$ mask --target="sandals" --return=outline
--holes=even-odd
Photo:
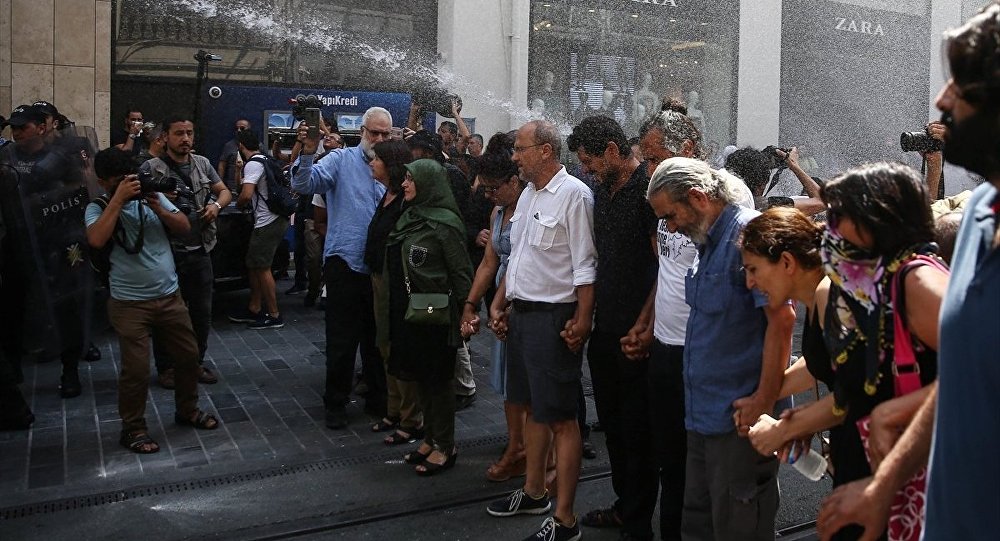
[[[389,435],[384,440],[385,445],[402,445],[424,437],[424,428],[418,428],[409,430],[408,435],[404,429],[398,428],[396,431]]]
[[[415,472],[420,476],[427,477],[432,476],[452,468],[457,461],[458,451],[453,451],[448,457],[444,463],[439,464],[425,460],[422,464],[418,464]]]
[[[123,430],[120,439],[120,444],[127,449],[134,453],[141,454],[150,454],[158,452],[160,449],[157,443],[144,431],[127,431]]]
[[[195,410],[195,415],[192,417],[185,417],[179,413],[175,413],[175,423],[184,426],[190,426],[198,429],[213,430],[219,427],[219,421],[212,415],[200,410]]]
[[[500,460],[494,463],[487,469],[486,476],[487,480],[494,482],[501,482],[506,481],[514,477],[524,476],[526,469],[526,459],[523,451],[510,454],[505,453]]]
[[[396,429],[398,426],[398,420],[392,420],[384,416],[382,419],[371,426],[371,432],[383,432]]]
[[[595,528],[620,528],[623,524],[621,517],[617,510],[613,507],[609,508],[591,510],[580,518],[580,522],[585,526]]]
[[[416,465],[417,464],[421,464],[425,462],[427,457],[433,452],[433,448],[429,451],[425,453],[420,452],[419,448],[404,455],[403,460],[408,464]]]

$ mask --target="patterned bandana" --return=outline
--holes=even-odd
[[[891,278],[901,263],[899,256],[887,262],[883,257],[872,253],[849,242],[840,234],[835,225],[828,224],[823,234],[820,251],[824,269],[835,287],[831,292],[830,301],[835,309],[837,328],[827,330],[836,334],[832,341],[835,350],[840,350],[834,358],[834,369],[837,373],[834,389],[835,412],[842,415],[846,410],[847,389],[862,386],[866,394],[874,396],[880,377],[879,365],[887,358],[892,359],[893,333],[891,291],[889,285]],[[852,358],[858,358],[853,353],[860,348],[863,362],[847,362]]]

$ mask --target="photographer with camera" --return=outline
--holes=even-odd
[[[943,165],[943,156],[945,125],[939,121],[932,121],[926,125],[924,131],[905,132],[900,135],[900,146],[904,152],[919,152],[923,159],[922,171],[925,175],[928,196],[931,202],[944,198]]]
[[[172,190],[166,185],[163,190],[189,222],[190,228],[186,233],[171,235],[171,241],[181,293],[190,313],[191,320],[197,339],[200,361],[204,360],[212,316],[212,303],[214,276],[210,253],[217,243],[217,218],[222,209],[230,203],[232,196],[207,158],[194,153],[194,124],[187,116],[176,115],[167,118],[161,125],[165,133],[166,151],[161,157],[149,159],[140,169],[141,174],[148,173],[152,182],[163,182],[173,186]],[[154,339],[154,348],[159,382],[166,389],[174,388],[173,361]],[[200,367],[199,382],[206,384],[216,384],[217,378],[208,368]]]
[[[188,311],[178,292],[178,281],[167,233],[182,235],[190,231],[191,223],[153,184],[143,185],[134,174],[130,156],[120,149],[110,148],[97,153],[94,165],[100,184],[109,194],[102,204],[91,202],[86,209],[87,241],[93,249],[100,250],[110,242],[110,298],[108,302],[108,317],[118,336],[121,354],[121,370],[119,378],[119,411],[123,425],[120,444],[133,452],[143,454],[158,452],[160,446],[149,436],[144,414],[148,390],[149,363],[148,356],[150,335],[154,335],[160,347],[169,353],[176,372],[175,399],[177,424],[212,430],[219,426],[219,420],[197,408],[198,348]]]

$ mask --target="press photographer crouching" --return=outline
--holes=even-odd
[[[192,229],[188,219],[160,192],[146,191],[135,174],[130,155],[118,149],[110,148],[97,153],[94,164],[100,185],[110,194],[88,204],[86,211],[87,241],[95,251],[107,250],[110,263],[109,277],[111,297],[108,302],[109,319],[119,339],[121,362],[119,381],[119,411],[123,425],[120,444],[136,453],[155,453],[160,448],[149,435],[144,415],[149,381],[149,338],[154,335],[175,363],[175,423],[202,429],[215,429],[220,425],[216,418],[199,410],[197,405],[198,347],[187,308],[181,297],[168,234],[183,235]],[[146,190],[155,188],[147,183]]]

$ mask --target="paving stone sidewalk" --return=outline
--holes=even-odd
[[[151,436],[162,446],[159,454],[135,455],[118,444],[121,426],[117,410],[117,379],[120,366],[117,342],[111,330],[102,331],[95,341],[102,353],[102,361],[80,364],[83,395],[63,401],[58,394],[59,362],[26,363],[24,391],[37,418],[31,431],[0,432],[0,508],[57,498],[273,467],[355,454],[367,448],[383,452],[382,435],[369,431],[374,419],[362,412],[363,400],[355,396],[348,409],[352,422],[347,430],[329,430],[324,427],[323,387],[325,379],[324,324],[322,311],[304,307],[302,297],[281,294],[292,284],[286,280],[278,282],[279,301],[286,324],[282,329],[257,331],[226,321],[225,313],[245,302],[249,292],[216,293],[213,325],[205,364],[219,376],[218,384],[199,386],[200,408],[217,415],[223,423],[217,431],[199,431],[173,424],[173,392],[158,387],[152,367],[147,416]],[[456,415],[456,439],[461,440],[506,433],[501,399],[488,387],[490,338],[482,334],[471,342],[474,374],[478,390],[476,403]],[[593,403],[589,401],[590,418],[594,420]]]

